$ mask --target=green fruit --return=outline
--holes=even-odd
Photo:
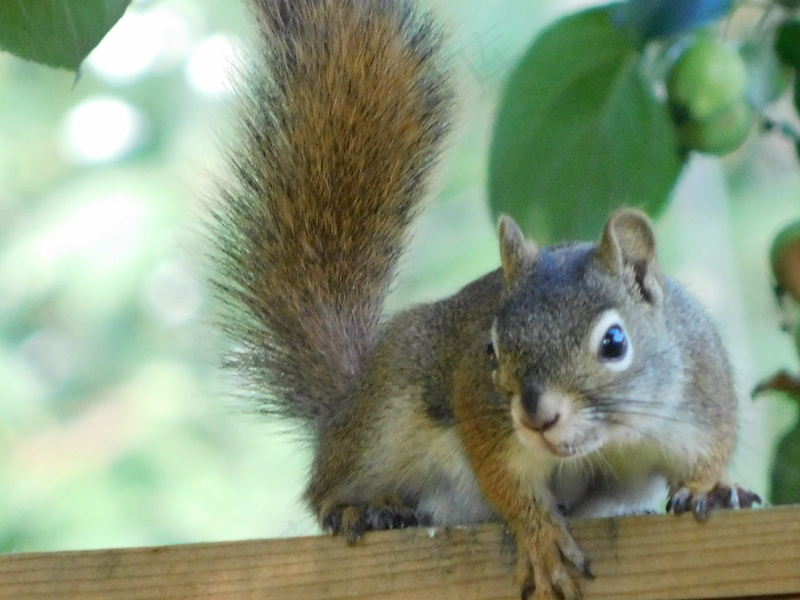
[[[745,98],[747,87],[747,69],[744,61],[737,51],[725,44],[710,38],[705,37],[696,41],[690,48],[685,51],[671,68],[667,78],[667,90],[670,103],[678,112],[684,114],[686,120],[701,121],[712,119],[727,111]]]
[[[783,228],[774,239],[770,249],[770,262],[775,279],[779,285],[797,300],[800,300],[800,221],[796,221]]]
[[[754,122],[755,112],[745,100],[740,102],[712,119],[705,121],[690,120],[678,126],[678,132],[681,142],[688,148],[716,155],[724,155],[738,148],[748,138]]]

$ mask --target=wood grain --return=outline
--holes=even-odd
[[[349,547],[340,539],[323,536],[301,538],[128,549],[12,555],[0,556],[0,600],[164,600],[335,599],[354,598],[463,600],[518,599],[512,580],[513,546],[497,525],[466,529],[419,529],[369,534],[357,546]],[[707,523],[697,524],[690,516],[676,517],[664,515],[573,521],[574,535],[591,558],[595,579],[585,583],[586,600],[667,600],[713,598],[764,598],[800,600],[800,506],[713,514]]]

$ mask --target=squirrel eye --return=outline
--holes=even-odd
[[[626,330],[620,314],[615,309],[609,309],[600,314],[596,320],[589,337],[589,350],[603,366],[613,371],[622,372],[632,365],[633,351],[633,346]]]
[[[627,352],[628,346],[627,337],[624,331],[620,325],[615,324],[609,327],[601,341],[599,351],[599,356],[602,361],[618,361],[623,359]]]

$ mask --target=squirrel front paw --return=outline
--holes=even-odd
[[[419,519],[414,509],[406,505],[398,498],[394,496],[377,499],[366,503],[339,504],[323,517],[323,527],[332,534],[344,536],[350,544],[356,543],[365,532],[392,529],[401,529],[420,525]]]
[[[691,483],[683,484],[671,494],[666,507],[666,512],[674,514],[681,514],[685,512],[692,512],[697,520],[702,521],[707,517],[708,509],[729,509],[750,508],[754,505],[760,505],[763,501],[758,494],[734,484],[720,482],[715,484]]]
[[[588,561],[570,534],[564,523],[551,519],[534,528],[527,528],[516,534],[518,553],[516,575],[516,580],[521,590],[521,600],[580,600],[582,596],[578,576],[592,578]]]

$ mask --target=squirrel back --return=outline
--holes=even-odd
[[[298,420],[317,429],[353,390],[374,344],[389,287],[449,123],[452,93],[440,50],[444,34],[409,2],[393,0],[253,0],[251,4],[259,29],[260,54],[248,75],[241,114],[244,122],[241,148],[232,158],[236,182],[219,190],[220,202],[213,215],[212,235],[218,250],[216,286],[232,315],[223,325],[239,348],[230,357],[231,366],[246,377],[263,410]]]

